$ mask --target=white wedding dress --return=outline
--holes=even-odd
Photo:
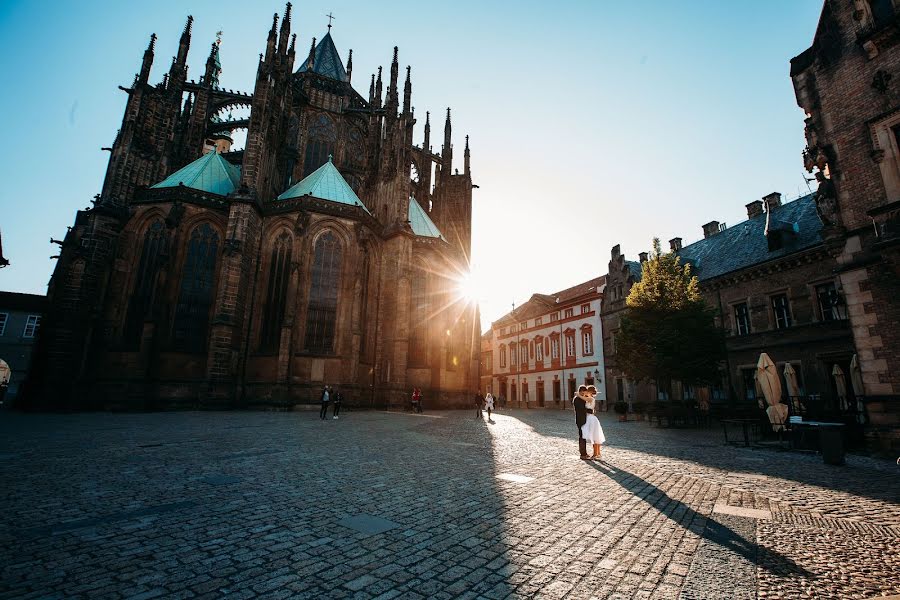
[[[598,419],[593,413],[587,415],[587,419],[584,425],[582,425],[582,436],[589,445],[596,444],[601,444],[605,443],[605,437],[602,428]],[[594,410],[595,400],[586,401],[586,408],[590,410]]]

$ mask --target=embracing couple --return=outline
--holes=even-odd
[[[579,436],[579,451],[581,460],[601,460],[601,444],[605,442],[605,437],[598,419],[594,413],[594,399],[598,392],[594,385],[580,385],[573,401]],[[588,443],[592,443],[593,455],[588,457],[586,449]]]

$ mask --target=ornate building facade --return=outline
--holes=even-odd
[[[566,408],[566,401],[573,398],[579,385],[597,385],[600,401],[605,402],[606,394],[601,382],[605,367],[602,343],[601,306],[606,277],[601,276],[552,294],[534,293],[529,300],[492,323],[490,334],[481,338],[490,347],[483,352],[483,361],[491,365],[489,379],[482,378],[482,392],[504,397],[510,406],[534,408],[551,407]]]
[[[372,75],[366,98],[352,87],[352,49],[344,66],[329,32],[297,61],[289,3],[282,19],[275,15],[250,93],[219,88],[219,42],[213,43],[199,81],[187,77],[192,20],[189,16],[170,69],[159,84],[148,82],[157,39],[154,33],[132,86],[122,89],[128,96],[122,124],[112,148],[104,185],[92,208],[80,212],[65,238],[49,288],[49,306],[41,329],[28,394],[32,407],[223,407],[260,405],[282,407],[317,401],[325,384],[339,387],[352,405],[382,405],[403,402],[412,386],[422,388],[432,406],[463,405],[478,386],[478,311],[457,293],[457,281],[466,274],[470,249],[472,185],[467,137],[461,173],[454,169],[449,108],[440,153],[432,152],[430,118],[426,112],[423,145],[414,145],[411,70],[408,66],[401,85],[397,47],[386,77]],[[231,151],[233,131],[247,129],[245,149]],[[247,118],[229,117],[236,108],[250,109]]]
[[[790,72],[799,106],[805,111],[807,147],[803,155],[806,168],[820,180],[814,203],[824,225],[823,236],[846,299],[853,339],[857,351],[870,421],[868,436],[882,448],[894,451],[900,448],[900,281],[900,75],[900,6],[893,0],[826,0],[811,47],[791,60]]]

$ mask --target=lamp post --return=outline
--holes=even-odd
[[[567,408],[566,403],[566,399],[568,396],[568,383],[566,377],[566,372],[563,351],[563,343],[564,345],[562,322],[562,311],[558,309],[557,312],[557,319],[559,326],[559,335],[557,347],[558,349],[558,358],[562,371],[562,380],[561,384],[562,388],[561,407],[564,411]]]
[[[593,372],[594,376],[594,382],[599,394],[600,387],[602,384],[602,380],[601,375],[598,369],[599,368],[595,368]],[[608,409],[605,398],[605,393],[602,400],[604,412]]]

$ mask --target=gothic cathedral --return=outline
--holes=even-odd
[[[159,84],[148,83],[157,38],[153,35],[132,86],[123,89],[128,96],[122,125],[114,142],[103,187],[92,207],[81,211],[65,237],[49,287],[49,302],[26,395],[32,408],[111,408],[115,409],[261,407],[288,408],[318,401],[324,384],[341,389],[348,403],[360,406],[398,405],[418,386],[431,406],[462,406],[478,386],[478,310],[458,294],[458,281],[467,273],[470,251],[472,185],[467,137],[461,173],[454,169],[449,108],[440,153],[432,152],[427,112],[422,146],[414,145],[410,66],[400,89],[396,46],[384,96],[381,69],[372,77],[367,99],[352,87],[352,49],[345,66],[328,31],[296,65],[295,34],[291,36],[291,4],[282,17],[275,14],[251,93],[221,89],[219,43],[213,43],[199,82],[186,78],[193,19],[189,16],[170,69]],[[233,135],[246,129],[245,148],[232,151]],[[231,116],[235,110],[250,113],[241,119]]]

